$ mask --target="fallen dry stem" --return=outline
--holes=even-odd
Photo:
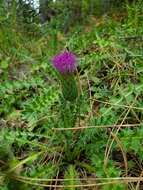
[[[97,126],[84,126],[80,127],[68,128],[53,128],[51,129],[57,131],[61,131],[74,130],[72,131],[76,130],[74,131],[79,130],[86,129],[101,128],[111,128],[126,127],[135,127],[143,125],[143,123],[138,123],[134,124],[123,124],[115,125],[117,124],[109,125],[103,125],[99,126],[101,125]]]

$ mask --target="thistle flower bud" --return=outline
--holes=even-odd
[[[76,70],[77,64],[77,59],[75,55],[72,52],[66,51],[62,53],[54,56],[52,60],[53,65],[56,70],[60,73],[60,77],[62,86],[62,90],[63,96],[66,100],[71,101],[75,100],[76,99],[78,95],[78,91],[77,86],[75,79],[74,72]]]

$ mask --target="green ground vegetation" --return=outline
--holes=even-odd
[[[122,190],[128,189],[135,190],[142,189],[143,163],[143,10],[142,1],[137,1],[137,3],[129,4],[125,3],[120,11],[117,7],[109,14],[101,16],[97,15],[90,15],[85,18],[83,22],[78,22],[72,23],[69,27],[68,32],[64,33],[64,22],[70,23],[70,16],[65,22],[62,14],[58,17],[54,17],[47,23],[40,25],[38,18],[31,22],[18,20],[16,14],[14,5],[8,12],[1,6],[0,15],[0,190],[29,190],[60,189],[71,190],[85,189]],[[74,126],[70,127],[70,110],[68,106],[62,105],[60,83],[56,72],[52,66],[51,59],[54,55],[67,47],[78,56],[78,75],[76,79],[81,93],[79,100],[78,118]],[[66,111],[66,117],[69,127],[65,128],[63,121],[64,116],[60,114]],[[86,5],[84,11],[86,14]]]

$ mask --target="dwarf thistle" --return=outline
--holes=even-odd
[[[67,51],[65,51],[62,53],[54,56],[52,60],[53,65],[54,67],[58,72],[62,87],[62,95],[60,103],[60,109],[61,113],[60,118],[58,122],[59,126],[64,126],[64,128],[73,127],[77,124],[77,119],[80,118],[80,113],[81,97],[78,92],[79,92],[76,79],[75,77],[75,73],[77,66],[77,59],[75,55],[71,52]],[[74,136],[76,135],[71,131],[65,131],[60,134],[64,137],[65,149],[65,159],[69,161],[70,162],[75,159],[77,154],[76,155],[77,150],[74,146],[75,141],[76,137],[78,140],[78,136]],[[71,167],[69,170],[70,172],[74,172],[74,168]],[[78,120],[79,122],[80,124],[80,120]]]

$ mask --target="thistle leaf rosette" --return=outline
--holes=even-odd
[[[54,56],[52,60],[53,65],[55,69],[59,72],[61,81],[63,97],[67,100],[70,101],[75,101],[78,96],[78,92],[77,85],[75,79],[74,73],[76,69],[77,65],[77,59],[75,55],[72,52],[66,51],[63,52]]]

